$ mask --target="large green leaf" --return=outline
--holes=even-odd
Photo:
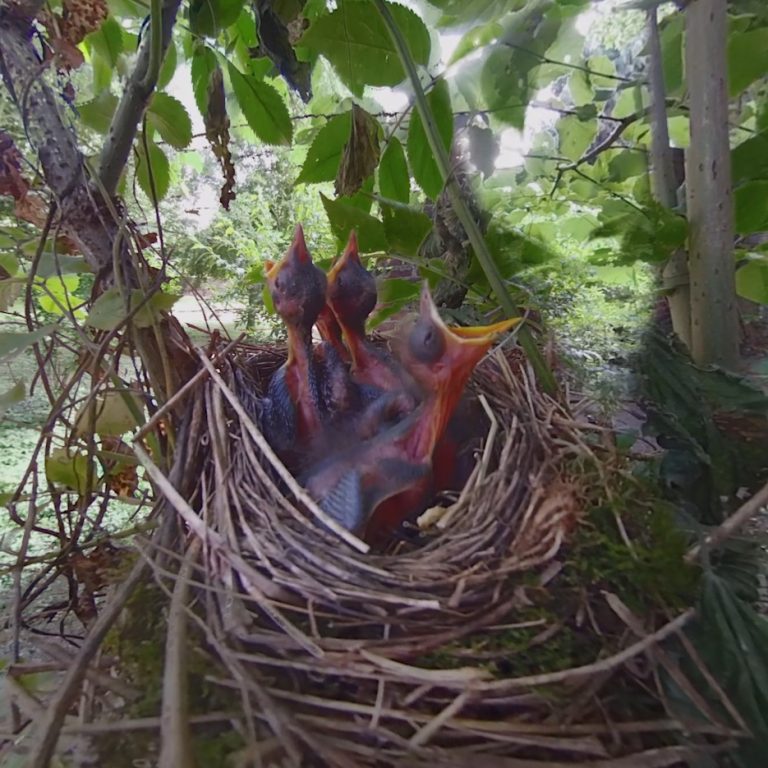
[[[40,294],[37,300],[42,310],[51,314],[61,316],[68,311],[81,304],[82,300],[75,298],[74,293],[79,285],[80,279],[78,274],[69,274],[60,276],[56,275],[47,278],[39,287]]]
[[[609,176],[612,181],[620,182],[632,177],[641,175],[646,173],[648,169],[648,164],[646,156],[640,152],[627,149],[613,155],[608,165],[609,171]]]
[[[191,0],[189,8],[189,23],[192,32],[199,35],[214,37],[218,32],[236,22],[244,4],[244,0]]]
[[[162,92],[155,92],[152,98],[147,111],[147,122],[160,133],[161,137],[169,144],[177,149],[183,149],[191,143],[192,133],[192,122],[182,103],[174,97]]]
[[[213,50],[207,46],[203,45],[199,45],[195,47],[191,63],[191,75],[192,85],[196,103],[201,114],[205,115],[208,104],[208,90],[210,79],[212,72],[219,67],[216,56]]]
[[[105,88],[100,92],[91,100],[82,104],[78,105],[77,109],[83,123],[90,128],[102,134],[106,134],[109,128],[118,103],[118,97]]]
[[[345,198],[332,200],[321,194],[321,198],[327,214],[333,233],[341,246],[346,242],[351,230],[356,229],[360,250],[364,252],[381,251],[386,250],[387,244],[383,223],[379,220],[352,204]]]
[[[175,43],[171,39],[158,75],[157,90],[163,90],[171,81],[176,71],[177,63],[177,52]]]
[[[327,122],[318,132],[308,150],[306,158],[297,179],[297,183],[315,183],[335,180],[342,154],[350,133],[350,121],[351,111],[346,113],[332,117]]]
[[[170,165],[167,157],[160,147],[148,138],[144,140],[140,136],[136,143],[136,150],[137,154],[136,177],[140,187],[149,198],[160,200],[164,198],[168,191],[170,183]],[[147,147],[145,153],[145,140]]]
[[[395,86],[405,78],[405,73],[388,31],[380,15],[373,4],[364,0],[344,0],[332,13],[321,16],[310,26],[298,43],[313,53],[322,55],[330,61],[345,84],[358,96],[362,95],[364,86]],[[430,53],[430,39],[428,30],[419,16],[409,9],[397,4],[387,4],[400,30],[408,43],[411,54],[417,64],[427,65]]]
[[[107,17],[99,29],[86,36],[85,42],[90,48],[92,52],[98,53],[111,68],[115,67],[118,61],[118,57],[124,51],[122,30],[119,23],[112,17]]]
[[[674,95],[681,89],[683,81],[683,51],[682,46],[684,14],[673,14],[664,21],[660,34],[664,79],[667,95]]]
[[[12,356],[20,352],[29,347],[54,331],[56,325],[49,325],[30,332],[0,332],[0,359]]]
[[[407,141],[408,156],[412,172],[416,181],[428,197],[435,199],[439,196],[443,186],[443,181],[426,136],[422,122],[418,113],[413,113],[410,124]],[[448,85],[444,80],[439,80],[426,97],[445,149],[450,150],[453,133],[453,116]]]
[[[55,254],[49,250],[45,250],[41,256],[37,265],[35,276],[39,278],[47,278],[55,275],[78,274],[92,271],[89,265],[82,256],[73,256],[65,254]]]
[[[732,98],[738,95],[754,82],[768,73],[768,27],[762,27],[740,33],[732,33],[728,40],[728,59],[729,93]]]
[[[739,234],[748,234],[768,230],[768,180],[759,180],[746,183],[734,190],[734,229]]]
[[[62,485],[80,493],[85,493],[89,475],[89,468],[92,481],[96,478],[95,464],[90,462],[86,453],[77,451],[71,454],[69,449],[62,448],[52,451],[46,459],[45,464],[46,476],[50,483]]]
[[[380,161],[378,172],[378,178],[379,192],[383,197],[405,203],[409,202],[410,194],[410,180],[404,151],[400,142],[396,137],[391,137]]]
[[[86,324],[97,329],[108,331],[112,330],[122,323],[126,317],[126,310],[123,298],[119,291],[115,288],[111,288],[100,295],[93,304],[86,320]],[[137,311],[133,314],[132,321],[135,326],[141,328],[150,326],[155,322],[161,319],[162,313],[169,310],[178,299],[178,295],[164,293],[160,291],[153,294],[149,300],[145,302],[145,295],[140,289],[135,289],[131,292],[130,305],[132,310],[138,307]]]
[[[430,218],[420,211],[386,205],[382,204],[384,228],[390,251],[414,258],[418,255],[421,244],[432,228],[432,222]]]
[[[450,65],[454,64],[471,53],[491,43],[502,35],[503,31],[503,27],[496,21],[492,21],[472,28],[463,35],[456,47],[448,63]]]
[[[508,47],[501,47],[494,50],[488,57],[483,67],[480,82],[483,97],[488,108],[495,118],[518,128],[523,129],[526,107],[533,92],[529,83],[529,73],[541,60],[531,52]]]
[[[753,179],[768,178],[768,131],[763,131],[737,146],[731,153],[732,173],[733,184],[738,184],[744,181]]]
[[[568,115],[558,119],[557,128],[560,139],[559,146],[559,153],[574,162],[580,159],[594,140],[597,127],[597,119],[583,121],[574,115]]]
[[[749,300],[759,303],[768,305],[768,259],[755,259],[736,270],[736,289],[739,295]]]
[[[293,133],[293,125],[285,102],[274,87],[249,75],[244,75],[230,63],[228,69],[234,92],[241,109],[250,127],[264,143],[276,145],[290,145]]]

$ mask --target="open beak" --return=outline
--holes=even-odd
[[[428,317],[443,334],[446,342],[446,359],[448,363],[458,365],[466,359],[469,365],[474,366],[490,347],[497,336],[513,327],[521,322],[521,318],[511,318],[492,324],[484,326],[447,326],[440,316],[432,298],[426,280],[422,286],[420,302],[420,312],[423,317]]]
[[[337,275],[349,262],[356,263],[362,267],[362,263],[360,259],[359,254],[356,232],[352,230],[349,236],[348,242],[343,253],[332,266],[328,273],[328,279],[329,283],[333,283]]]

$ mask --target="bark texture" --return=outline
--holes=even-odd
[[[666,90],[663,73],[662,58],[656,6],[647,13],[647,27],[649,54],[649,65],[650,115],[652,127],[651,138],[651,179],[654,198],[666,208],[674,208],[677,203],[676,190],[679,185],[676,178],[667,122],[666,103]],[[662,287],[667,297],[674,331],[685,345],[691,349],[691,318],[690,291],[687,254],[683,249],[679,249],[669,259],[662,272]]]
[[[734,276],[732,190],[728,128],[727,64],[726,53],[727,29],[727,3],[723,0],[698,0],[687,5],[685,63],[689,89],[691,141],[687,159],[686,179],[689,228],[689,266],[691,285],[692,356],[698,364],[717,364],[732,368],[738,361],[740,339]]]

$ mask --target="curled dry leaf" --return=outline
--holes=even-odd
[[[230,136],[229,131],[230,122],[226,110],[225,95],[221,68],[217,65],[211,73],[208,85],[208,105],[204,117],[206,132],[206,137],[221,167],[224,178],[224,183],[221,189],[220,201],[224,209],[228,210],[230,202],[235,199],[236,195],[234,191],[235,181],[235,169],[229,147]]]
[[[360,189],[363,183],[373,172],[378,165],[380,154],[379,139],[380,127],[378,121],[366,111],[358,106],[353,105],[350,138],[345,146],[340,166],[335,181],[335,190],[337,195],[352,195]]]

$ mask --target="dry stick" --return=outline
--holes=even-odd
[[[367,553],[370,549],[368,545],[363,542],[326,514],[299,484],[276,455],[267,441],[243,408],[238,399],[226,384],[207,358],[201,355],[201,360],[213,379],[220,388],[252,438],[262,452],[297,499],[304,504],[314,517],[352,547],[363,553]]]
[[[168,628],[165,649],[161,719],[161,749],[158,768],[191,768],[195,763],[190,749],[191,741],[188,717],[189,699],[187,693],[187,626],[185,609],[189,594],[191,573],[200,551],[201,540],[195,537],[191,542],[178,574],[171,598],[167,622]]]
[[[93,625],[71,665],[66,672],[58,690],[51,699],[46,710],[37,727],[37,732],[41,737],[39,742],[32,748],[24,768],[48,768],[52,758],[60,732],[68,711],[73,701],[78,694],[88,665],[98,650],[103,640],[148,569],[148,563],[142,558],[134,566],[126,578],[118,588],[111,600],[106,603],[101,614]]]
[[[709,551],[719,546],[723,541],[731,536],[763,507],[768,505],[768,482],[751,498],[747,501],[734,513],[729,517],[716,529],[704,537],[703,541],[697,544],[686,553],[684,560],[688,563],[695,561],[703,551]]]
[[[200,369],[178,390],[174,394],[171,398],[161,405],[160,407],[136,434],[135,439],[140,439],[151,429],[152,429],[159,419],[175,406],[177,402],[183,398],[192,389],[207,375],[206,369]],[[214,360],[223,359],[243,338],[245,334],[241,334],[239,337],[233,340],[224,347],[221,351],[214,353]]]
[[[198,538],[204,539],[209,547],[221,550],[232,566],[238,570],[242,582],[249,595],[272,620],[279,627],[300,646],[316,657],[323,656],[323,650],[280,612],[253,581],[249,579],[249,571],[254,570],[242,557],[230,552],[220,534],[207,528],[204,522],[154,463],[137,442],[132,447],[153,482],[171,505]]]

